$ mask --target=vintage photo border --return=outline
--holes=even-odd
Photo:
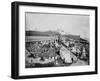
[[[98,42],[97,44],[97,23],[98,25],[97,20],[97,12],[98,14],[97,9],[97,7],[95,6],[88,6],[72,5],[66,5],[56,4],[40,3],[23,2],[12,2],[12,11],[11,16],[12,14],[11,21],[12,19],[11,25],[12,23],[12,27],[11,30],[12,28],[11,36],[12,34],[11,42],[12,48],[11,53],[12,51],[11,58],[11,77],[14,79],[20,79],[31,78],[35,78],[50,77],[65,76],[80,75],[95,74],[97,74],[97,63],[98,65],[97,59],[98,61],[97,56],[97,48],[98,50],[97,46]],[[95,10],[95,71],[83,72],[68,73],[52,74],[35,75],[30,75],[20,76],[19,73],[19,7],[20,5],[27,6],[35,6],[50,7],[64,8],[68,8],[81,9],[86,9]]]
[[[64,8],[58,8],[54,7],[56,8],[49,7],[33,6],[25,6],[21,5],[19,8],[20,12],[19,10],[19,73],[20,77],[22,75],[34,75],[47,74],[51,74],[64,73],[68,73],[81,72],[94,71],[95,65],[95,53],[94,55],[95,49],[91,47],[94,47],[95,43],[94,45],[95,39],[94,41],[95,37],[94,35],[95,31],[94,32],[95,28],[95,12],[94,10],[80,9]],[[59,67],[55,68],[57,67],[39,68],[33,68],[35,69],[31,68],[29,70],[29,68],[27,69],[23,66],[25,66],[25,50],[24,52],[25,48],[25,26],[26,26],[25,22],[26,24],[25,20],[26,16],[25,15],[26,12],[41,12],[52,13],[56,14],[54,13],[60,14],[58,13],[62,14],[60,13],[65,14],[71,14],[71,15],[79,13],[77,14],[80,15],[89,15],[89,19],[90,19],[89,21],[90,25],[89,29],[91,30],[89,30],[90,36],[89,35],[90,41],[90,51],[91,49],[90,54],[91,54],[90,57],[90,64],[85,66],[86,65],[82,66],[68,67]]]

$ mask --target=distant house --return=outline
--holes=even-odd
[[[90,44],[88,43],[90,42],[84,39],[80,38],[80,43],[86,44]]]
[[[68,35],[67,37],[71,39],[78,40],[80,40],[80,36],[78,35]]]
[[[64,35],[62,36],[62,40],[71,41],[71,40],[77,42],[79,42],[80,38],[80,36],[78,35],[73,35],[67,34],[69,35]]]

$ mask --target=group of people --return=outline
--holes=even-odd
[[[44,64],[48,63],[53,62],[57,64],[57,60],[59,59],[63,61],[63,63],[68,64],[66,63],[70,63],[70,64],[74,62],[77,62],[78,59],[85,60],[83,59],[88,60],[88,55],[87,57],[88,53],[86,50],[85,45],[79,44],[81,45],[77,45],[77,43],[70,41],[63,42],[63,41],[56,40],[52,41],[48,40],[49,41],[35,41],[27,43],[26,44],[26,51],[27,49],[26,54],[26,59],[30,64],[41,63],[39,64]]]
[[[71,41],[65,42],[63,43],[67,46],[67,50],[68,48],[71,52],[72,53],[78,58],[76,59],[79,59],[88,61],[89,57],[89,44],[83,44],[78,41],[77,43],[73,40]]]

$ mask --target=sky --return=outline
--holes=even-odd
[[[45,31],[57,31],[55,30],[60,29],[62,30],[68,34],[79,35],[83,38],[85,38],[89,39],[89,17],[88,15],[84,15],[83,13],[83,15],[73,14],[55,14],[39,13],[32,13],[26,12],[25,15],[25,25],[26,31],[30,30]]]

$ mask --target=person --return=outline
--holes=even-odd
[[[77,56],[79,59],[80,53],[80,49],[78,47],[76,51],[77,51]]]
[[[85,47],[83,47],[82,54],[80,58],[81,59],[86,60],[87,58],[86,54],[86,50]]]

